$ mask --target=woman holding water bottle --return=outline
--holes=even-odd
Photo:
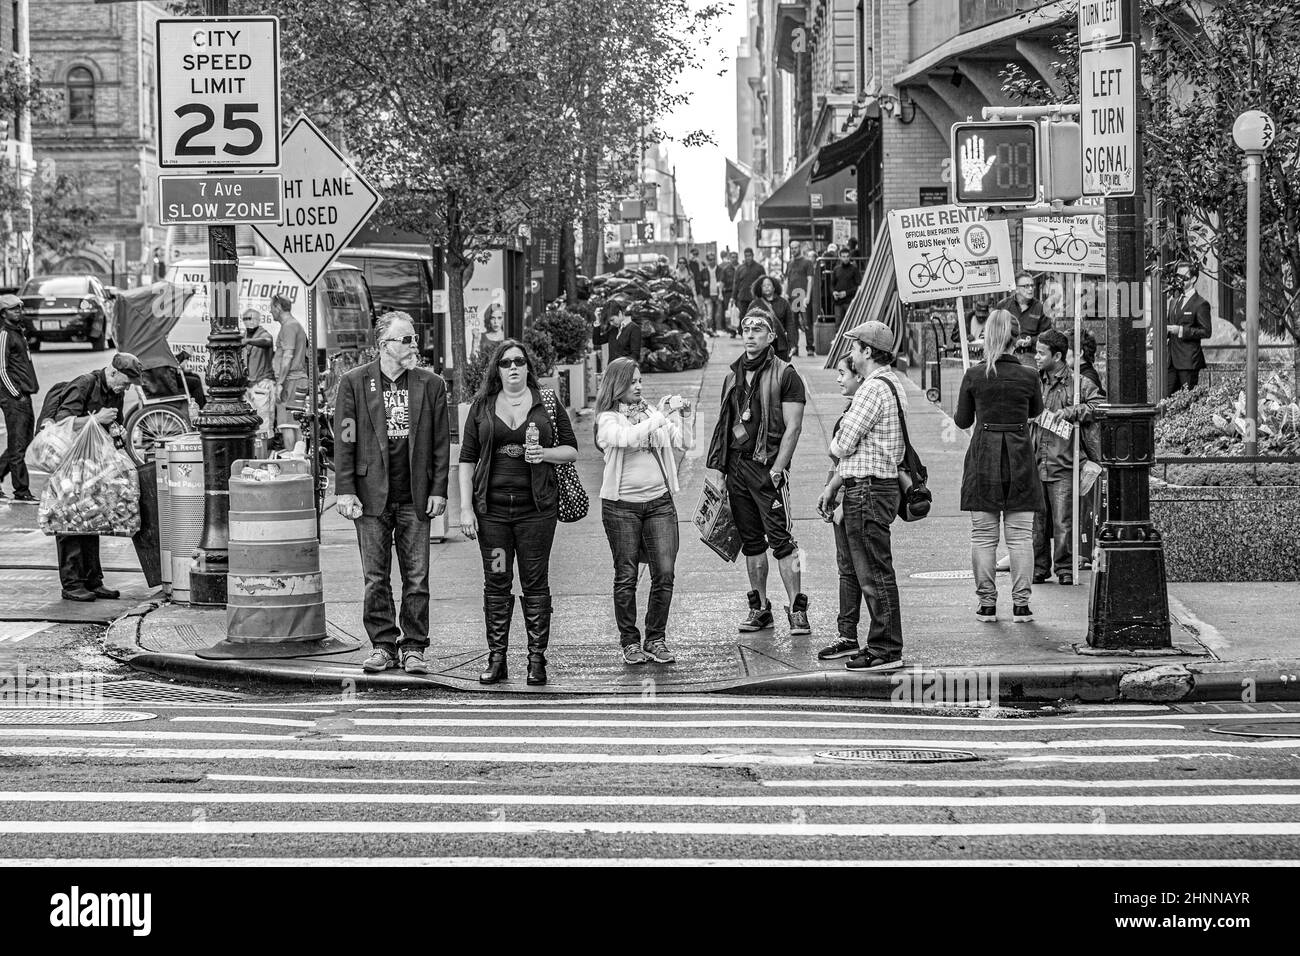
[[[545,653],[549,641],[551,610],[549,562],[558,516],[559,494],[554,465],[577,460],[576,440],[566,410],[557,406],[553,428],[547,401],[537,383],[535,361],[523,343],[510,338],[497,345],[480,388],[471,405],[462,434],[459,475],[461,511],[460,528],[467,538],[478,540],[484,566],[484,609],[489,661],[479,680],[488,685],[508,678],[506,658],[513,607],[514,568],[518,563],[522,610],[528,639],[528,684],[539,685],[547,682]]]

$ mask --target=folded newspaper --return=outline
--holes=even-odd
[[[704,544],[728,562],[735,562],[741,548],[741,540],[732,515],[725,485],[710,475],[706,480],[695,512],[694,523]]]
[[[1068,439],[1072,437],[1074,425],[1056,413],[1045,409],[1042,413],[1032,421],[1036,424],[1050,431],[1064,439]]]

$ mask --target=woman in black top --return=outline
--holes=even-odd
[[[985,361],[968,369],[961,384],[954,422],[959,428],[975,427],[964,461],[960,507],[972,515],[972,561],[979,604],[976,616],[979,621],[996,622],[996,555],[1001,523],[1010,555],[1014,622],[1033,622],[1029,605],[1033,570],[1033,514],[1044,506],[1029,422],[1043,411],[1041,387],[1036,371],[1020,363],[1014,355],[1013,318],[1005,309],[992,312],[984,329]]]
[[[460,527],[467,538],[478,539],[484,567],[484,606],[489,662],[479,681],[493,684],[507,677],[506,657],[513,604],[514,565],[518,561],[522,606],[528,639],[528,684],[545,684],[551,612],[549,562],[558,514],[558,487],[554,465],[577,460],[576,440],[567,412],[558,406],[552,393],[543,394],[537,384],[534,358],[522,343],[508,338],[497,347],[466,420],[459,459]],[[538,440],[534,446],[528,443],[529,426],[535,426]]]
[[[772,276],[764,275],[754,282],[752,289],[754,297],[749,311],[761,309],[771,316],[774,333],[773,349],[776,355],[784,361],[790,362],[791,342],[797,342],[797,321],[791,312],[788,301],[782,295],[782,288],[780,282]],[[795,327],[793,333],[790,327],[793,320]]]

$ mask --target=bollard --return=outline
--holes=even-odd
[[[197,655],[206,659],[231,659],[300,657],[346,649],[343,642],[327,639],[319,545],[316,535],[315,493],[309,462],[290,459],[269,460],[239,460],[233,463],[229,485],[230,501],[226,618],[227,639]]]
[[[168,476],[168,453],[165,441],[159,441],[155,448],[156,480],[159,514],[159,547],[164,596],[170,598],[172,593],[172,561],[171,554],[172,514]]]
[[[205,504],[203,448],[199,433],[190,433],[170,440],[167,444],[168,470],[168,496],[170,508],[171,546],[171,582],[172,600],[176,603],[190,603],[190,573],[194,554],[203,536]]]

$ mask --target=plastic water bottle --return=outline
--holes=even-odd
[[[526,443],[527,447],[532,448],[539,445],[539,431],[535,422],[529,422],[526,431]]]

